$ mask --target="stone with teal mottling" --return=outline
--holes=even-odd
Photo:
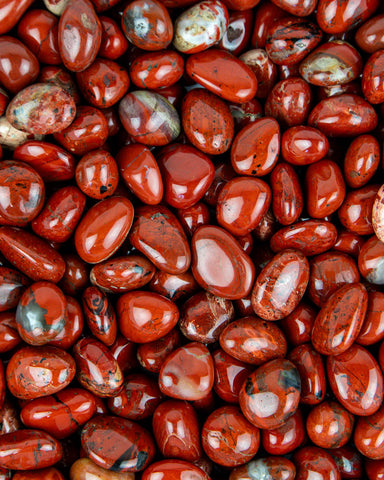
[[[11,125],[16,129],[33,134],[50,134],[61,131],[68,127],[75,118],[76,108],[73,98],[63,88],[50,84],[38,83],[29,86],[20,91],[13,99],[8,106],[6,116]]]

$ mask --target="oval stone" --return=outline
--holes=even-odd
[[[244,252],[235,238],[225,230],[219,227],[209,225],[199,227],[193,235],[191,245],[193,261],[192,262],[192,272],[196,280],[202,288],[215,295],[228,299],[239,299],[249,294],[254,280],[255,270],[254,266],[250,258]]]
[[[11,101],[8,106],[6,114],[8,120],[14,128],[26,132],[33,134],[50,134],[61,131],[69,126],[75,118],[76,112],[76,106],[72,96],[64,89],[55,85],[46,83],[38,83],[29,86],[20,91]]]
[[[107,259],[121,246],[128,234],[132,224],[133,218],[133,207],[131,202],[125,197],[110,197],[99,202],[92,207],[81,220],[76,229],[75,236],[75,243],[76,249],[80,257],[87,263],[98,263]]]
[[[95,464],[94,462],[87,458],[80,458],[73,463],[70,469],[69,476],[70,480],[87,480],[90,478],[94,478],[98,480],[134,480],[135,476],[133,472],[116,472],[109,470],[103,468]]]

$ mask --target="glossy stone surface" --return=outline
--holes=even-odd
[[[57,469],[53,467],[48,467],[44,469],[34,470],[29,470],[16,472],[12,477],[16,480],[39,480],[37,479],[45,480],[65,480],[63,474]]]
[[[77,252],[82,259],[88,263],[98,263],[107,259],[119,248],[129,233],[133,219],[133,207],[131,203],[127,198],[121,197],[110,197],[99,202],[92,207],[83,217],[77,227],[75,233],[75,243]]]
[[[0,84],[8,91],[13,94],[15,94],[31,83],[35,81],[39,73],[39,64],[37,59],[33,53],[20,41],[13,37],[4,35],[0,37]]]
[[[87,106],[81,106],[77,108],[76,117],[70,126],[63,131],[54,134],[54,138],[58,142],[67,150],[77,155],[83,155],[88,152],[103,146],[108,136],[108,125],[105,117],[102,112],[93,107]]]
[[[118,417],[104,415],[100,415],[89,421],[84,427],[81,434],[81,443],[88,457],[98,465],[104,468],[117,472],[125,472],[130,471],[135,472],[143,470],[152,460],[155,453],[155,446],[152,438],[148,431],[139,425],[129,420]]]
[[[247,9],[242,11],[235,11],[229,12],[229,18],[228,27],[225,32],[219,43],[220,47],[236,55],[242,52],[249,42],[252,32],[253,13],[251,9]]]
[[[363,23],[360,27],[356,32],[355,36],[355,40],[358,46],[363,50],[368,53],[373,53],[376,51],[384,48],[384,39],[382,35],[382,31],[384,23],[384,14],[380,14],[370,18],[370,19]]]
[[[186,63],[186,72],[193,80],[220,97],[233,102],[240,103],[246,102],[254,97],[257,89],[257,80],[251,69],[246,65],[228,52],[218,49],[212,48],[205,51],[194,54],[189,57]],[[231,76],[227,75],[230,70]]]
[[[384,337],[384,310],[383,308],[384,296],[383,292],[371,291],[368,294],[368,303],[367,312],[362,327],[356,340],[360,345],[370,345],[379,341]]]
[[[277,65],[290,65],[300,62],[312,50],[318,45],[322,38],[322,33],[317,25],[304,19],[295,17],[286,17],[276,21],[268,30],[265,46],[266,51],[270,59]]]
[[[154,412],[152,421],[153,429],[153,433],[158,447],[162,455],[166,458],[170,458],[179,459],[190,462],[195,462],[201,458],[202,454],[198,418],[195,410],[191,404],[185,401],[177,400],[167,400],[159,405]]]
[[[173,35],[173,25],[168,12],[164,5],[156,0],[134,0],[124,9],[121,20],[122,29],[128,40],[136,46],[143,50],[152,51],[160,50],[165,48],[171,43]]]
[[[1,457],[0,464],[1,468],[8,468],[14,470],[29,470],[48,467],[53,465],[61,459],[62,455],[62,448],[59,442],[46,433],[36,430],[27,429],[2,435],[0,439],[0,453]]]
[[[82,303],[85,320],[91,332],[95,337],[106,345],[111,346],[116,339],[117,331],[117,323],[114,309],[106,294],[96,287],[92,286],[85,289],[82,296]]]
[[[164,199],[167,204],[172,207],[181,209],[191,207],[201,199],[208,189],[212,182],[214,177],[214,166],[208,157],[192,146],[175,143],[162,149],[157,156],[157,160],[164,184]]]
[[[360,97],[353,94],[344,94],[337,96],[328,98],[323,100],[315,106],[310,115],[308,121],[309,125],[317,128],[323,132],[326,136],[352,136],[369,132],[375,128],[377,124],[377,117],[376,113],[371,105]],[[332,116],[332,122],[329,121]]]
[[[119,104],[118,110],[120,119],[125,129],[134,141],[147,145],[158,146],[166,145],[176,139],[180,132],[180,122],[178,114],[175,108],[161,95],[157,93],[143,90],[139,90],[126,94]]]
[[[139,421],[152,416],[156,408],[162,401],[163,397],[160,391],[156,380],[148,375],[141,373],[133,373],[125,376],[123,388],[119,394],[108,400],[108,408],[112,413],[121,417]]]
[[[336,402],[330,401],[326,401],[314,407],[310,412],[307,418],[306,427],[309,437],[314,444],[322,448],[336,448],[344,446],[351,438],[354,424],[354,416]]]
[[[360,55],[356,49],[348,43],[340,40],[335,40],[326,43],[320,46],[310,53],[300,65],[300,75],[308,82],[317,86],[324,86],[341,85],[346,84],[356,79],[362,71],[362,60]]]
[[[355,27],[371,16],[375,11],[379,4],[379,0],[361,0],[356,4],[354,4],[353,0],[348,0],[341,3],[337,0],[319,0],[316,17],[318,24],[323,31],[329,34],[336,34],[343,33]]]
[[[139,144],[131,144],[120,149],[117,154],[116,159],[121,177],[124,182],[131,191],[145,204],[152,205],[158,204],[161,200],[163,195],[163,182],[158,165],[152,153],[146,146]]]
[[[214,366],[212,358],[207,348],[202,344],[195,342],[191,342],[179,348],[168,355],[161,368],[159,375],[159,386],[163,394],[176,399],[185,400],[202,400],[212,389],[214,381]]]
[[[240,408],[247,419],[255,426],[264,429],[270,429],[278,427],[287,421],[289,417],[295,413],[299,403],[301,384],[299,373],[295,366],[290,361],[283,359],[274,359],[264,364],[251,374],[244,383],[239,395]]]
[[[4,225],[25,226],[38,215],[43,206],[45,198],[45,188],[43,180],[37,172],[30,166],[18,161],[5,160],[0,163],[0,190],[1,194],[0,201],[0,224]]]
[[[85,206],[86,198],[77,187],[71,186],[67,186],[58,190],[47,200],[43,209],[37,217],[31,223],[32,228],[35,233],[46,240],[61,243],[66,242],[72,235],[82,215]]]
[[[231,180],[222,188],[217,201],[216,214],[218,223],[234,236],[240,236],[245,235],[253,230],[260,222],[262,218],[269,208],[271,201],[271,191],[267,183],[260,179],[255,178],[244,177],[235,178]]]
[[[67,305],[67,317],[65,322],[64,327],[58,335],[54,339],[49,342],[50,345],[61,348],[67,350],[74,345],[82,333],[83,329],[83,315],[81,307],[79,303],[75,298],[66,295]]]
[[[265,105],[265,115],[274,117],[278,121],[280,125],[287,127],[298,126],[305,124],[309,115],[312,97],[312,92],[310,87],[306,81],[300,78],[294,76],[280,81],[272,89],[267,98]]]
[[[69,354],[58,348],[50,346],[38,347],[27,346],[20,349],[11,357],[6,370],[6,377],[8,389],[16,397],[21,399],[28,400],[46,396],[54,394],[65,388],[74,378],[76,366],[74,360]]]
[[[283,134],[281,141],[281,153],[286,161],[294,165],[308,165],[316,162],[324,157],[328,151],[329,145],[327,137],[321,132],[315,128],[304,126],[295,126],[286,130]]]
[[[373,135],[360,135],[352,141],[348,149],[344,158],[344,179],[349,186],[353,188],[359,188],[366,184],[372,177],[378,168],[380,160],[380,150],[378,141]]]
[[[372,235],[363,245],[359,253],[358,262],[359,271],[366,280],[376,285],[380,285],[383,284],[384,280],[383,264],[381,260],[384,249],[384,243],[378,239],[376,235]]]
[[[341,287],[330,296],[316,318],[313,328],[312,337],[312,342],[316,350],[323,355],[337,355],[346,351],[356,339],[360,331],[364,321],[367,309],[368,301],[368,294],[363,284],[348,284]]]
[[[77,430],[79,426],[87,422],[94,414],[96,407],[94,396],[85,390],[77,388],[67,388],[58,393],[54,396],[49,396],[33,400],[25,405],[20,412],[20,416],[23,423],[26,427],[40,429],[47,432],[57,439],[65,438]]]
[[[266,452],[272,455],[284,455],[289,453],[300,447],[306,439],[305,427],[302,414],[299,408],[284,424],[279,427],[272,429],[263,429],[261,432],[262,445]]]
[[[335,461],[338,469],[342,478],[357,478],[363,475],[363,461],[362,457],[355,447],[347,446],[349,445],[335,449],[329,450],[329,452]],[[366,469],[368,473],[368,471],[366,463]]]
[[[234,321],[229,324],[220,335],[220,345],[223,350],[235,358],[243,362],[258,366],[273,359],[285,357],[287,350],[287,344],[284,336],[278,326],[270,322],[267,322],[256,317],[248,316]]]
[[[25,12],[33,2],[33,0],[9,0],[11,1],[2,2],[0,6],[0,34],[2,35],[12,29],[18,22]]]
[[[256,98],[266,98],[276,81],[277,77],[277,70],[276,66],[268,56],[264,49],[252,49],[242,54],[239,58],[253,70],[258,82],[258,86],[256,94]]]
[[[231,162],[234,169],[239,175],[263,176],[271,172],[277,161],[280,148],[280,130],[278,122],[272,118],[261,118],[241,129],[234,139],[231,150]]]
[[[88,103],[99,108],[107,108],[114,105],[124,96],[128,89],[130,83],[128,74],[125,68],[110,60],[98,58],[88,68],[76,74],[76,78],[79,89]]]
[[[295,480],[306,480],[313,476],[319,480],[340,480],[341,477],[336,464],[331,455],[326,451],[318,447],[308,446],[310,447],[303,447],[295,453],[292,459],[296,467],[296,475]]]
[[[82,386],[99,397],[114,397],[121,390],[123,383],[123,375],[117,362],[105,345],[92,337],[84,337],[77,342],[73,349],[73,354],[77,368],[77,379]]]
[[[10,351],[16,347],[21,341],[21,339],[17,331],[14,312],[0,312],[0,352],[2,353]]]
[[[0,251],[9,262],[34,281],[45,280],[56,283],[63,277],[65,269],[65,263],[61,255],[55,250],[45,241],[27,231],[14,227],[0,227]]]
[[[354,442],[357,448],[364,456],[374,460],[380,460],[384,459],[384,444],[380,434],[382,431],[384,423],[384,408],[382,407],[373,414],[368,416],[360,417],[357,422],[354,434]]]
[[[221,399],[228,403],[238,403],[239,392],[245,380],[253,371],[254,367],[241,361],[236,359],[221,349],[218,349],[213,352],[212,357],[214,362],[215,372],[214,390]]]
[[[119,297],[117,304],[117,314],[120,331],[127,339],[136,343],[145,343],[157,340],[168,333],[177,324],[179,317],[179,312],[175,304],[166,298],[152,292],[141,291],[135,290],[136,291],[126,293]]]
[[[155,266],[161,270],[171,274],[178,274],[186,272],[190,266],[191,258],[190,249],[184,232],[179,222],[172,212],[163,206],[143,206],[136,209],[134,222],[129,236],[129,240],[132,245],[149,259]]]
[[[196,294],[189,298],[184,304],[181,311],[179,327],[184,336],[192,341],[198,341],[205,344],[212,343],[218,340],[221,333],[224,329],[235,317],[235,311],[232,302],[203,291]]]
[[[65,272],[60,282],[60,286],[66,295],[76,295],[80,293],[87,286],[89,273],[88,268],[86,264],[78,255],[71,253],[65,254],[63,256],[65,263]]]
[[[118,185],[119,177],[118,167],[114,158],[107,151],[101,150],[96,150],[87,153],[81,158],[76,167],[76,171],[75,176],[77,185],[83,193],[89,197],[100,200],[110,196],[114,193]]]
[[[58,49],[58,20],[53,14],[48,11],[40,9],[35,9],[27,12],[18,24],[17,32],[18,36],[35,55],[40,62],[52,65],[59,65],[62,61]]]
[[[227,405],[212,412],[205,421],[202,431],[202,445],[205,452],[211,460],[217,464],[229,467],[234,467],[245,463],[253,458],[257,451],[260,443],[260,435],[259,430],[248,421],[243,415],[238,407]]]
[[[65,66],[68,70],[76,72],[83,71],[92,64],[95,59],[101,44],[102,27],[99,19],[93,7],[92,3],[88,0],[69,0],[59,20],[58,35],[60,55]]]
[[[325,370],[322,358],[318,352],[314,350],[311,344],[307,343],[296,346],[297,347],[290,351],[287,358],[295,365],[299,372],[301,380],[301,390],[300,401],[302,404],[313,405],[319,404],[325,397],[327,387],[326,382]]]
[[[254,310],[257,315],[266,320],[279,320],[287,316],[296,308],[305,292],[309,278],[309,265],[307,260],[300,251],[293,250],[283,250],[275,256],[262,270],[257,278],[252,291],[252,305]]]
[[[350,231],[359,235],[369,235],[374,233],[374,229],[372,223],[372,218],[373,206],[376,201],[379,185],[375,184],[369,184],[348,193],[342,205],[338,211],[339,219],[343,226]]]
[[[277,221],[283,225],[289,225],[295,222],[301,215],[303,208],[303,194],[298,175],[290,164],[281,161],[273,170],[271,176],[272,198],[272,211]]]
[[[198,149],[207,154],[216,155],[221,154],[229,149],[234,135],[234,121],[232,117],[231,112],[227,104],[215,95],[204,89],[196,89],[190,91],[184,96],[182,106],[182,123],[184,131],[191,143]]]
[[[384,55],[383,51],[377,51],[370,57],[365,65],[363,72],[362,81],[362,90],[365,97],[369,103],[374,104],[378,104],[384,102],[384,82],[383,73]]]
[[[181,460],[169,459],[171,460],[162,460],[154,463],[147,468],[143,473],[142,480],[155,480],[161,476],[161,478],[166,478],[170,480],[181,480],[184,478],[192,478],[195,480],[211,480],[207,473],[192,463]]]
[[[62,88],[67,91],[68,94],[72,96],[74,101],[77,106],[80,102],[80,95],[77,86],[71,73],[63,67],[59,66],[44,66],[41,70],[38,78],[39,82],[51,84],[55,85]]]
[[[73,463],[70,469],[69,476],[70,480],[86,480],[90,475],[94,476],[100,480],[134,480],[134,472],[116,472],[102,468],[87,458],[80,458]]]
[[[174,328],[166,335],[159,339],[149,343],[141,344],[137,347],[137,359],[141,366],[150,372],[159,373],[164,360],[166,359],[170,352],[181,346],[181,335],[178,329]]]
[[[93,267],[90,273],[90,281],[104,291],[110,293],[121,293],[133,290],[139,289],[150,282],[155,272],[154,266],[144,257],[137,255],[130,255],[122,257],[116,257],[102,263],[99,263]]]
[[[383,375],[377,362],[373,356],[364,348],[359,345],[354,344],[345,352],[337,356],[331,356],[327,358],[327,373],[330,386],[334,394],[340,403],[350,412],[355,415],[366,416],[373,414],[379,409],[383,398]]]
[[[210,224],[211,215],[208,206],[201,201],[188,208],[182,209],[178,209],[177,214],[179,220],[184,230],[188,236],[192,236],[199,226]]]
[[[337,232],[336,228],[332,223],[321,220],[311,219],[298,222],[280,229],[270,238],[270,247],[274,252],[278,252],[288,248],[299,250],[306,256],[314,255],[322,253],[330,249],[335,245],[337,238]]]
[[[340,207],[344,200],[345,196],[345,185],[341,171],[338,165],[331,160],[323,159],[309,166],[307,170],[305,179],[307,190],[307,196],[306,205],[309,215],[313,218],[323,218],[333,213]]]
[[[192,254],[192,272],[198,284],[209,292],[220,297],[231,299],[236,299],[241,298],[249,294],[254,280],[254,266],[249,257],[243,252],[235,239],[222,228],[213,226],[202,226],[194,233],[191,244]]]
[[[275,480],[294,480],[296,470],[294,464],[285,457],[271,456],[264,458],[259,458],[248,463],[243,466],[237,467],[230,472],[229,480],[251,480],[255,478],[263,478],[259,475],[265,476],[264,475]]]
[[[13,153],[13,158],[28,164],[47,182],[64,181],[72,179],[75,174],[75,160],[73,156],[65,150],[54,144],[47,142],[33,140],[29,140],[24,143],[15,149]]]
[[[98,54],[101,57],[106,58],[111,60],[115,60],[119,58],[127,50],[128,46],[128,42],[119,26],[112,18],[105,16],[101,16],[99,17],[102,27],[102,36],[100,48]]]
[[[31,345],[44,345],[61,333],[67,318],[67,301],[63,293],[55,284],[48,282],[36,282],[27,288],[22,295],[18,304],[16,314],[16,324],[19,335],[25,342]]]

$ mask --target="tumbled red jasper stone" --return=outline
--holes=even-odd
[[[60,471],[53,467],[49,467],[44,469],[24,471],[15,472],[13,476],[14,480],[65,480],[65,478]]]
[[[107,346],[111,346],[116,339],[117,331],[117,323],[114,309],[107,295],[98,288],[90,285],[83,293],[82,298],[83,311],[86,322],[93,335]]]
[[[328,136],[346,137],[366,133],[373,130],[377,124],[377,114],[371,105],[361,97],[353,94],[345,94],[323,99],[313,109],[310,114],[308,121],[309,125],[318,129]]]
[[[296,308],[303,296],[307,286],[309,278],[309,265],[305,256],[299,251],[287,249],[280,252],[264,267],[257,278],[252,291],[252,305],[254,310],[257,315],[266,320],[279,320],[287,316]]]
[[[236,177],[228,182],[222,189],[218,197],[216,211],[217,219],[218,223],[233,235],[238,236],[244,235],[252,231],[260,222],[262,218],[269,208],[271,201],[271,191],[267,183],[260,179],[247,177]]]
[[[136,209],[134,222],[129,237],[129,241],[135,248],[141,252],[159,269],[171,274],[180,274],[186,272],[190,266],[191,258],[191,254],[188,242],[185,234],[180,224],[175,216],[170,210],[160,204],[159,206],[143,206]]]
[[[384,77],[383,73],[384,65],[384,50],[379,50],[370,57],[364,67],[362,79],[362,90],[365,97],[370,104],[378,104],[384,102]]]
[[[64,325],[64,327],[58,335],[54,339],[49,342],[49,345],[54,346],[61,348],[65,350],[69,349],[75,343],[82,333],[83,329],[83,315],[80,304],[75,298],[66,295],[67,305],[67,320]]]
[[[75,118],[76,110],[75,103],[71,95],[61,87],[46,83],[35,83],[18,92],[16,96],[12,99],[7,108],[6,117],[13,127],[19,130],[33,134],[52,134],[63,130],[69,126]]]
[[[314,476],[326,480],[340,480],[340,474],[336,464],[330,453],[325,450],[318,447],[309,446],[302,448],[295,453],[292,459],[296,467],[297,471],[295,478],[295,480],[306,480],[310,476]]]
[[[357,422],[354,434],[354,442],[357,448],[365,457],[376,460],[380,460],[384,459],[384,444],[382,436],[382,432],[384,427],[384,407],[382,407],[373,414],[368,416],[360,417]],[[371,478],[379,480],[381,476]]]
[[[80,257],[88,263],[98,263],[110,257],[121,245],[129,233],[133,219],[133,207],[130,201],[124,197],[110,197],[99,202],[92,207],[81,220],[76,229],[75,236],[75,243],[76,249]]]
[[[384,336],[384,292],[372,291],[368,293],[368,306],[366,316],[364,320],[363,325],[356,340],[360,345],[371,345],[381,340]]]
[[[176,458],[187,461],[192,462],[199,460],[202,456],[198,418],[195,410],[191,404],[185,401],[177,400],[167,400],[159,405],[154,412],[152,422],[154,436],[157,444],[162,454],[166,458]]]
[[[257,80],[252,70],[240,60],[228,52],[214,48],[213,48],[191,55],[186,62],[186,72],[193,80],[222,98],[226,100],[238,103],[243,103],[253,98],[257,90]],[[230,76],[227,72],[231,72]]]
[[[105,59],[96,59],[88,68],[76,74],[76,78],[78,86],[87,103],[99,108],[107,108],[114,105],[124,96],[128,89],[130,84],[128,73],[124,68],[111,60]]]
[[[265,429],[261,430],[261,435],[262,445],[266,452],[274,456],[277,455],[286,455],[302,445],[306,439],[305,427],[301,411],[298,409],[283,425],[274,429]]]
[[[68,70],[76,72],[83,71],[92,64],[95,59],[101,44],[102,27],[99,19],[90,0],[69,0],[60,18],[59,23],[58,35],[60,55],[65,66]]]
[[[44,345],[61,333],[67,318],[67,301],[63,293],[55,284],[48,282],[36,282],[26,289],[20,299],[16,313],[16,323],[19,334],[24,341],[31,345]]]
[[[0,312],[6,311],[12,309],[16,307],[23,292],[30,282],[28,278],[16,270],[1,266],[0,269],[0,300]]]
[[[289,163],[281,162],[276,165],[271,174],[270,180],[272,191],[272,210],[275,217],[278,222],[283,225],[288,225],[294,223],[301,215],[303,208],[303,195],[298,175],[292,166]]]
[[[177,52],[170,50],[164,50],[162,51],[145,53],[136,57],[130,66],[129,70],[130,78],[137,87],[142,88],[157,89],[174,85],[182,77],[184,70],[184,61],[182,56]]]
[[[37,398],[53,394],[65,388],[74,378],[76,367],[73,358],[66,352],[58,348],[50,346],[36,347],[27,346],[20,349],[12,356],[8,364],[6,372],[6,377],[8,389],[15,397],[26,400]]]
[[[0,23],[0,34],[2,35],[6,33],[12,29],[17,23],[29,7],[33,2],[33,0],[10,0],[0,6],[0,14],[1,18]]]
[[[212,389],[214,381],[214,366],[212,358],[207,348],[203,344],[196,342],[191,342],[179,348],[168,355],[161,368],[159,376],[159,385],[162,393],[173,398],[185,400],[201,400],[209,394]]]
[[[31,140],[25,142],[14,150],[12,159],[22,161],[29,165],[47,182],[63,181],[72,179],[75,174],[75,160],[73,156],[65,150],[56,145],[47,142]]]
[[[287,350],[287,343],[283,334],[277,325],[271,322],[265,321],[253,316],[248,316],[243,318],[235,320],[228,325],[221,334],[219,339],[221,348],[227,353],[240,361],[254,365],[260,365],[275,358],[285,357]]]
[[[104,291],[111,293],[122,293],[131,290],[139,289],[151,281],[155,272],[155,266],[144,257],[137,255],[127,255],[129,256],[116,257],[105,262],[95,265],[90,272],[90,281]]]
[[[86,198],[76,186],[67,186],[58,190],[49,198],[40,214],[32,221],[31,225],[34,232],[41,237],[49,241],[58,242],[66,242],[72,236],[73,232],[81,217],[85,206]]]
[[[161,476],[161,478],[167,478],[167,480],[182,480],[185,478],[192,478],[195,480],[210,480],[210,478],[205,471],[191,463],[183,460],[173,459],[169,459],[156,462],[149,466],[143,473],[142,480],[155,480]]]
[[[382,35],[382,31],[384,23],[384,14],[380,14],[372,17],[361,26],[357,31],[355,35],[355,39],[356,43],[361,49],[370,54],[376,51],[384,48],[384,39]]]
[[[184,96],[182,106],[182,123],[184,131],[191,143],[197,148],[205,153],[214,155],[221,154],[229,149],[234,135],[234,121],[229,108],[227,104],[215,95],[204,89],[196,89],[190,91]]]
[[[59,143],[67,150],[76,155],[83,155],[88,152],[103,146],[108,136],[108,126],[106,118],[101,111],[93,107],[85,105],[77,107],[76,117],[70,126],[60,132],[54,133],[54,139]]]
[[[39,73],[39,64],[37,59],[33,53],[21,42],[17,39],[10,36],[4,35],[0,37],[0,83],[7,91],[13,94],[18,92],[28,85],[35,81]]]
[[[358,188],[366,184],[372,177],[379,166],[380,160],[380,148],[378,140],[373,135],[360,135],[352,141],[348,149],[344,158],[344,179],[349,186],[353,188]]]
[[[167,334],[177,324],[179,317],[179,311],[175,304],[168,299],[152,292],[135,290],[120,296],[117,302],[117,313],[120,331],[127,339],[136,343],[145,343],[157,340]]]
[[[294,126],[284,131],[281,141],[281,153],[286,161],[294,165],[307,165],[315,162],[323,158],[329,150],[329,143],[327,137],[321,132],[313,127],[303,126]]]
[[[15,470],[29,470],[48,467],[55,464],[61,459],[63,451],[61,444],[47,433],[36,430],[25,429],[1,435],[0,442],[0,467]]]
[[[350,412],[355,415],[364,416],[370,415],[376,412],[379,408],[383,399],[383,375],[377,362],[373,356],[366,349],[359,345],[354,344],[346,351],[340,355],[327,357],[327,361],[326,365],[329,384],[334,394],[340,403]]]
[[[65,269],[65,263],[61,255],[55,250],[44,240],[24,230],[14,227],[0,227],[0,251],[6,259],[22,272],[33,280],[47,280],[56,283],[63,277]]]
[[[73,355],[76,362],[77,370],[77,379],[82,386],[99,397],[112,397],[119,393],[123,384],[123,375],[117,362],[108,348],[104,344],[92,337],[86,337],[79,340],[75,345],[73,349]]]
[[[320,0],[318,4],[316,19],[321,29],[328,34],[336,34],[343,33],[354,28],[372,15],[380,4],[379,0],[360,0],[356,5],[353,0],[347,0],[344,2],[340,2],[337,0]]]
[[[280,149],[280,130],[278,122],[272,118],[261,118],[243,128],[236,136],[233,142],[231,150],[231,162],[234,169],[239,175],[244,175],[263,176],[271,172],[277,161]]]
[[[94,414],[96,407],[95,397],[89,392],[83,389],[77,388],[67,388],[53,396],[44,397],[30,401],[21,410],[20,415],[22,422],[26,427],[41,429],[46,431],[58,439],[65,438],[77,430],[79,426],[87,422]]]
[[[339,220],[346,229],[354,233],[361,235],[369,235],[374,233],[374,229],[372,223],[372,209],[380,187],[376,184],[369,184],[358,189],[350,191],[346,196],[344,201],[338,211]]]
[[[56,66],[46,66],[41,69],[38,79],[40,82],[52,84],[62,88],[68,92],[72,96],[74,101],[76,105],[80,105],[80,95],[76,84],[71,74],[64,67]]]
[[[344,253],[335,251],[329,251],[311,258],[310,261],[310,275],[307,293],[309,297],[317,306],[322,307],[331,294],[344,284],[359,282],[360,278],[359,271],[353,258]]]
[[[119,179],[118,167],[114,158],[107,151],[101,150],[95,150],[88,153],[81,158],[76,167],[76,172],[75,176],[77,184],[82,192],[88,196],[95,199],[100,200],[112,195],[115,191],[117,187]]]
[[[258,450],[260,442],[260,435],[259,430],[246,419],[237,406],[227,405],[213,411],[208,417],[204,424],[202,431],[202,445],[205,452],[211,460],[220,465],[227,467],[233,467],[244,464],[252,459]]]
[[[111,60],[115,60],[119,58],[127,50],[128,46],[128,42],[119,26],[112,18],[105,16],[100,16],[99,18],[101,22],[102,28],[102,38],[100,48],[98,54],[101,57],[106,58]]]
[[[231,299],[239,299],[249,294],[253,284],[255,271],[253,263],[248,256],[242,250],[235,238],[223,229],[212,225],[198,227],[192,238],[191,246],[192,252],[192,272],[199,285],[211,293],[220,297]]]
[[[301,383],[299,373],[294,364],[287,360],[283,359],[274,359],[264,364],[251,374],[244,383],[239,395],[239,400],[241,409],[246,418],[255,426],[264,429],[270,429],[278,427],[287,421],[289,417],[293,415],[298,407],[301,388]]]
[[[204,154],[197,149],[188,145],[174,143],[162,149],[157,156],[157,161],[161,172],[164,185],[164,199],[167,204],[175,208],[186,208],[190,207],[199,201],[207,191],[213,180],[214,176],[214,167],[210,159]]]
[[[95,416],[84,427],[81,434],[81,443],[88,457],[95,463],[103,468],[117,472],[125,472],[129,471],[136,472],[142,470],[151,463],[155,454],[155,446],[152,438],[149,432],[139,425],[129,420],[118,417],[105,415]]]
[[[116,159],[122,179],[131,191],[144,203],[150,205],[159,204],[163,196],[163,182],[158,165],[151,151],[146,146],[139,144],[131,144],[120,149],[116,155]]]
[[[178,329],[174,328],[165,336],[155,341],[144,344],[140,344],[137,348],[137,360],[143,368],[150,372],[159,373],[159,372],[164,361],[170,352],[181,346],[181,335]],[[135,345],[132,341],[128,343]]]
[[[44,183],[41,177],[32,167],[21,162],[9,160],[1,161],[0,168],[0,186],[2,194],[0,197],[0,225],[5,225],[24,226],[36,217],[42,208],[45,200],[45,188]]]

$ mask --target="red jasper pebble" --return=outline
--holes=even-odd
[[[272,459],[276,458],[275,455],[282,455],[290,453],[301,446],[306,439],[305,428],[301,411],[298,409],[282,426],[272,429],[265,429],[261,430],[262,447],[270,454],[273,455]]]
[[[105,345],[110,346],[115,342],[117,333],[117,324],[115,312],[106,294],[96,287],[88,287],[83,293],[82,298],[83,302],[83,310],[86,322],[93,335],[99,340],[103,342]]]
[[[339,471],[336,463],[328,452],[322,448],[309,446],[310,447],[304,447],[298,450],[294,455],[292,459],[296,467],[296,475],[295,480],[305,480],[311,475],[315,475],[325,480],[339,480],[341,479]]]
[[[210,480],[210,478],[206,472],[197,466],[189,462],[182,460],[171,459],[169,460],[162,460],[154,463],[144,470],[142,477],[143,480],[154,480],[160,476],[163,478],[169,478],[169,480],[181,480],[185,477],[191,476],[196,480]]]

